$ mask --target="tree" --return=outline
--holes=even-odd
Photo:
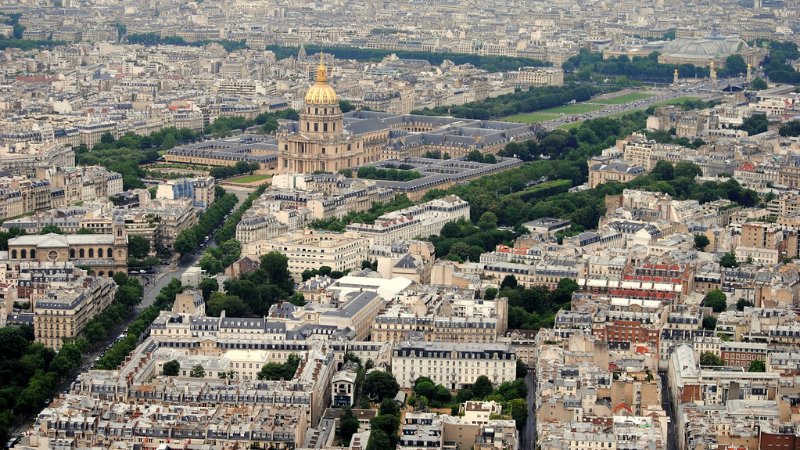
[[[730,251],[722,256],[720,260],[720,266],[727,268],[731,268],[738,267],[739,265],[734,251]]]
[[[694,248],[700,251],[704,251],[704,250],[710,243],[710,241],[707,236],[701,234],[698,234],[694,235]]]
[[[673,164],[667,161],[663,160],[659,160],[655,165],[652,171],[652,175],[661,181],[670,181],[674,179],[674,168]]]
[[[520,359],[516,359],[516,378],[519,379],[524,379],[528,372],[528,368],[526,364]]]
[[[428,398],[432,398],[436,390],[436,386],[430,378],[426,377],[420,377],[415,381],[414,390],[415,395],[420,396],[424,396]]]
[[[686,161],[681,161],[676,164],[674,169],[674,173],[675,179],[686,178],[694,179],[695,178],[702,175],[702,169],[694,163]]]
[[[709,366],[725,366],[724,361],[718,356],[712,352],[703,352],[700,357],[700,365]]]
[[[706,307],[711,307],[714,312],[718,313],[727,310],[727,297],[722,291],[718,290],[712,290],[706,294],[703,300],[702,305]]]
[[[483,213],[480,218],[478,222],[478,226],[481,230],[486,231],[494,229],[497,227],[498,219],[496,215],[490,211],[486,211],[488,212]]]
[[[753,307],[754,305],[753,303],[745,299],[739,299],[736,304],[737,311],[742,311],[747,307]]]
[[[198,364],[193,367],[190,372],[190,377],[197,378],[201,378],[205,377],[206,373],[204,368],[203,366]]]
[[[391,438],[396,437],[397,429],[398,431],[400,421],[399,416],[391,415],[379,415],[370,420],[371,429],[376,430],[374,429],[380,430],[387,434]]]
[[[481,399],[489,395],[493,392],[493,386],[489,378],[484,375],[480,375],[473,384],[471,388],[473,394],[476,399]]]
[[[399,417],[400,415],[400,409],[394,399],[386,398],[381,402],[379,409],[378,415],[393,415]]]
[[[517,287],[517,281],[515,276],[513,275],[506,275],[502,281],[501,284],[501,290],[503,289],[512,288],[512,289]]]
[[[182,231],[177,237],[175,241],[173,246],[176,252],[178,252],[182,256],[190,254],[196,251],[198,243],[197,237],[195,231],[191,228]]]
[[[397,394],[400,388],[394,376],[390,372],[382,371],[373,371],[366,376],[363,385],[363,391],[368,397],[374,401],[386,398],[394,398]]]
[[[751,89],[758,91],[767,89],[768,87],[767,82],[761,78],[760,77],[756,77],[751,83]]]
[[[265,364],[257,375],[258,380],[289,380],[293,378],[299,366],[300,358],[298,355],[293,353],[289,355],[286,363],[278,363],[272,362]]]
[[[222,311],[226,311],[226,315],[229,317],[245,317],[249,310],[240,297],[233,295],[227,295],[222,292],[213,292],[207,304],[207,315],[214,317],[219,317]]]
[[[291,293],[294,286],[294,282],[288,270],[288,258],[283,254],[276,251],[272,251],[261,257],[259,267],[265,271],[270,282],[278,287],[287,293]]]
[[[179,376],[180,364],[177,360],[172,360],[164,363],[162,373],[166,376]]]
[[[494,300],[496,297],[498,292],[497,288],[491,287],[489,287],[485,289],[484,294],[484,299],[487,300]]]
[[[206,302],[210,299],[212,293],[219,291],[219,284],[216,278],[204,278],[198,286],[202,293],[203,297]]]
[[[521,431],[525,426],[528,418],[528,414],[527,401],[522,398],[518,398],[510,401],[509,405],[511,409],[511,414],[512,418],[515,422],[516,428]]]
[[[716,329],[717,320],[715,317],[711,316],[706,316],[708,317],[704,317],[702,324],[703,329],[708,330],[712,330],[712,331]]]
[[[352,435],[359,431],[359,421],[354,415],[351,408],[347,407],[340,418],[339,435],[341,436],[343,445],[349,445]]]
[[[377,429],[372,428],[366,449],[367,450],[384,450],[392,448],[392,444],[390,438],[384,431]]]
[[[43,235],[51,233],[60,234],[64,234],[62,230],[57,226],[52,224],[48,224],[41,229],[39,234]]]
[[[128,250],[129,256],[139,259],[142,259],[148,256],[150,249],[150,245],[148,241],[140,236],[132,235],[128,237]]]
[[[749,372],[766,372],[766,367],[764,361],[758,360],[754,360],[749,364],[748,371]]]

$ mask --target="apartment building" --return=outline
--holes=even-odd
[[[417,341],[407,341],[395,345],[392,354],[392,372],[402,388],[411,388],[418,377],[428,377],[436,384],[441,384],[452,390],[460,389],[472,385],[479,376],[486,375],[494,385],[515,380],[516,354],[508,344],[490,343],[421,342]]]
[[[300,280],[303,271],[317,269],[322,266],[329,266],[335,271],[355,270],[360,269],[362,261],[366,260],[368,255],[368,241],[358,233],[348,231],[343,233],[322,232],[309,229],[295,231],[268,239],[255,241],[245,244],[242,252],[244,255],[258,257],[272,251],[279,251],[288,257],[289,271],[295,279]]]
[[[186,199],[192,200],[192,206],[199,209],[203,210],[209,207],[215,201],[215,179],[212,177],[197,177],[195,178],[185,178],[173,180],[169,180],[164,184],[159,185],[156,192],[156,199],[167,199],[171,200]]]
[[[112,279],[105,277],[88,277],[76,283],[52,282],[42,297],[33,299],[35,341],[55,350],[59,350],[65,338],[72,338],[78,336],[84,328],[88,321],[104,310],[113,300],[117,287],[116,283]]]
[[[375,318],[372,324],[372,339],[381,342],[398,343],[407,340],[413,335],[421,335],[424,340],[430,342],[494,343],[504,336],[507,329],[508,317],[508,301],[505,297],[493,300],[481,300],[457,294],[434,294],[430,296],[420,296],[420,301],[411,300],[415,297],[407,298],[410,306],[395,304]],[[426,311],[421,313],[421,304],[426,304]]]

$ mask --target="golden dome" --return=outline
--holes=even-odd
[[[305,96],[305,104],[324,105],[334,105],[338,104],[338,98],[336,92],[327,82],[327,69],[324,63],[321,61],[317,68],[316,79],[315,83],[307,92]]]

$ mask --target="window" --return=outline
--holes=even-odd
[[[97,256],[101,258],[103,257],[103,250],[104,249],[100,248],[98,250]]]
[[[30,257],[31,259],[35,259],[36,257],[36,251],[35,249],[31,249],[30,253]]]
[[[22,249],[20,253],[21,259],[26,259],[27,257],[27,250],[23,249]]]
[[[314,131],[317,132],[319,131],[318,126],[319,124],[318,123],[314,123]]]
[[[90,248],[88,252],[89,258],[93,258],[94,256],[94,249]]]
[[[323,125],[323,131],[326,132],[328,131],[328,125],[329,124],[325,123]]]
[[[16,259],[17,257],[17,251],[15,248],[11,253],[12,259]]]

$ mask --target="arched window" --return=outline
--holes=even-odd
[[[83,258],[85,257],[85,253],[84,249],[79,249],[79,258]]]
[[[36,257],[36,251],[35,249],[31,249],[30,253],[30,257],[31,259],[35,259]]]
[[[100,258],[104,257],[103,256],[103,249],[101,248],[99,248],[97,252],[97,256]]]
[[[104,277],[104,271],[99,271],[98,274],[98,276],[102,277],[103,275]]]
[[[108,258],[112,258],[113,256],[113,252],[112,248],[108,247],[107,250],[106,254]]]
[[[325,123],[323,125],[323,131],[326,132],[328,131],[328,125],[329,124]]]
[[[306,125],[307,131],[310,131],[310,123],[307,122]]]
[[[22,249],[20,255],[22,260],[27,258],[27,251],[28,250]]]
[[[315,108],[315,110],[314,114],[318,114],[317,115],[319,114],[318,108]]]
[[[15,249],[11,251],[11,253],[12,259],[16,259],[17,257],[17,250]]]
[[[70,249],[69,252],[69,257],[74,259],[75,257],[75,249]]]
[[[88,251],[89,258],[93,258],[94,256],[94,249],[90,248]]]
[[[314,125],[314,130],[315,132],[319,131],[318,126],[319,124],[315,122]]]

